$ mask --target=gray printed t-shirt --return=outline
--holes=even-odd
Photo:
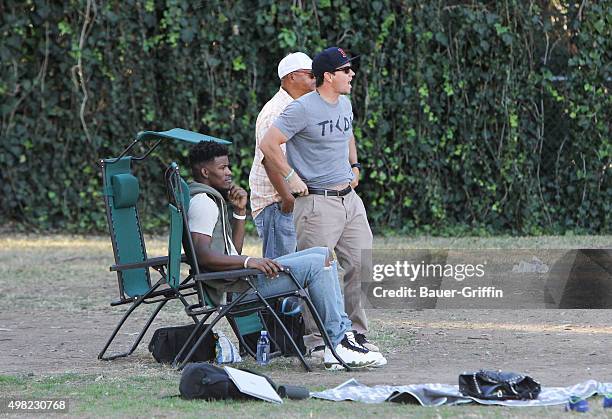
[[[304,181],[309,188],[323,188],[343,184],[347,184],[354,178],[348,159],[348,143],[353,134],[352,126],[353,116],[351,102],[344,96],[340,96],[337,104],[329,104],[315,91],[302,96],[288,105],[278,118],[273,123],[287,138],[286,152],[288,163]]]

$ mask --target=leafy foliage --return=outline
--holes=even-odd
[[[96,159],[117,155],[138,131],[181,127],[233,140],[232,157],[237,178],[246,186],[253,153],[255,119],[259,110],[277,89],[276,64],[286,53],[299,49],[312,55],[328,45],[340,45],[353,55],[362,54],[352,96],[359,156],[364,166],[360,191],[376,230],[444,234],[505,232],[531,234],[574,232],[609,233],[612,214],[612,170],[610,70],[612,2],[546,1],[391,1],[351,2],[324,0],[310,2],[134,0],[118,1],[70,0],[65,2],[0,0],[0,184],[3,194],[0,223],[14,222],[27,229],[104,230],[106,226]],[[152,159],[138,168],[147,200],[143,209],[149,230],[162,223],[164,198],[160,165],[187,155],[185,147],[170,145],[160,148]]]

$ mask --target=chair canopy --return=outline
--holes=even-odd
[[[136,140],[140,141],[153,140],[160,140],[167,139],[186,142],[193,144],[196,144],[202,141],[212,141],[227,145],[232,143],[229,141],[187,130],[180,128],[175,128],[170,130],[161,132],[149,131],[142,131],[137,134]]]

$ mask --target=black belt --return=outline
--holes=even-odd
[[[308,188],[308,190],[309,194],[329,196],[336,196],[341,197],[346,195],[352,191],[352,189],[349,185],[348,187],[342,190],[319,189],[315,188]]]

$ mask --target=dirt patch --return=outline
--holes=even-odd
[[[308,385],[336,385],[353,376],[366,384],[405,384],[429,382],[455,383],[460,372],[483,368],[491,368],[526,372],[547,385],[562,386],[587,380],[612,381],[610,350],[612,343],[611,314],[607,311],[584,311],[560,312],[556,311],[502,312],[495,310],[455,311],[451,312],[430,310],[422,311],[390,312],[386,310],[371,310],[369,314],[372,324],[374,340],[381,344],[389,362],[385,368],[348,374],[326,372],[313,360],[314,373],[304,374],[296,360],[279,360],[277,367],[268,368],[271,375],[282,382],[298,382]],[[71,313],[59,310],[4,312],[0,318],[0,341],[5,349],[0,352],[0,367],[4,374],[21,374],[52,375],[64,373],[102,374],[106,376],[162,372],[168,368],[157,364],[146,350],[147,336],[135,354],[130,357],[107,362],[97,360],[96,356],[120,316],[102,312]],[[119,348],[125,348],[138,329],[133,326],[119,336]]]
[[[386,367],[365,372],[329,373],[313,360],[314,372],[305,374],[296,360],[277,359],[267,370],[277,381],[314,386],[335,386],[352,377],[366,384],[456,383],[458,373],[483,368],[509,370],[528,373],[547,386],[564,386],[592,379],[604,382],[612,382],[612,310],[382,310],[368,310],[371,326],[370,337],[381,346],[389,362]],[[170,368],[156,363],[146,349],[151,331],[133,356],[108,362],[96,360],[98,354],[124,309],[107,305],[116,295],[116,279],[107,269],[111,262],[111,254],[106,239],[80,239],[31,246],[29,240],[5,241],[0,256],[0,345],[0,371],[4,374],[54,375],[68,373],[120,376],[135,374],[168,374]],[[170,303],[150,330],[163,325],[189,323],[178,303]],[[117,351],[126,348],[146,319],[148,308],[137,315],[119,337]]]

